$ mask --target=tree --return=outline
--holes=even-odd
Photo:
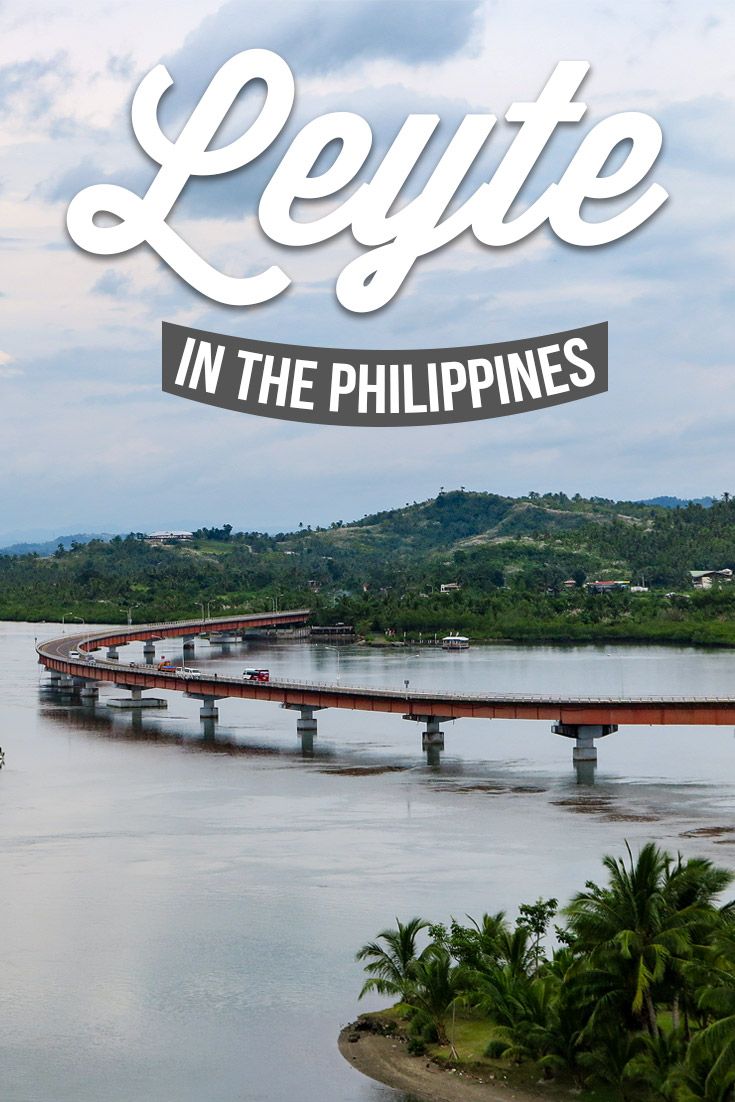
[[[721,935],[713,947],[712,962],[706,981],[698,993],[698,1007],[715,1018],[694,1036],[690,1044],[687,1063],[692,1073],[699,1067],[707,1068],[704,1084],[706,1096],[719,1099],[724,1098],[735,1084],[735,936],[731,933]]]
[[[545,901],[539,897],[535,904],[522,904],[519,908],[519,917],[516,921],[517,926],[528,931],[534,939],[531,949],[534,957],[534,970],[538,972],[541,953],[541,939],[546,934],[548,927],[558,908],[558,900],[554,898]]]
[[[439,1044],[450,1044],[452,1055],[456,1057],[454,1046],[454,1036],[447,1037],[446,1018],[450,1010],[454,1009],[464,996],[462,968],[452,963],[452,957],[446,949],[440,946],[431,945],[415,962],[410,973],[410,985],[408,991],[408,1001],[415,1006],[428,1018],[435,1030]]]
[[[633,1054],[623,1069],[623,1077],[635,1086],[642,1087],[656,1097],[668,1100],[673,1100],[679,1097],[682,1063],[686,1048],[681,1030],[661,1031],[656,1038],[646,1033],[637,1035],[633,1043]]]
[[[417,938],[420,932],[428,926],[427,922],[417,916],[404,924],[396,918],[396,928],[383,930],[374,941],[366,944],[356,953],[356,960],[369,962],[363,967],[369,977],[361,988],[360,999],[369,992],[400,997],[400,1001],[408,1001],[412,990],[413,975],[417,962]]]
[[[576,896],[566,911],[576,953],[589,961],[589,982],[606,988],[605,1006],[613,1005],[617,994],[634,1021],[655,1037],[659,1032],[655,1004],[656,994],[664,989],[664,981],[681,970],[681,964],[693,957],[693,937],[714,917],[715,909],[711,902],[712,887],[729,883],[730,875],[705,861],[676,862],[652,843],[646,843],[635,860],[626,842],[628,862],[608,856],[602,861],[609,874],[609,884],[602,887],[590,881],[585,890]]]

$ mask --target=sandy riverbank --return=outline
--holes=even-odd
[[[426,1102],[539,1102],[540,1098],[549,1099],[548,1087],[540,1088],[539,1094],[507,1085],[503,1081],[464,1071],[444,1069],[425,1057],[412,1056],[407,1053],[406,1046],[399,1036],[386,1036],[366,1031],[357,1031],[354,1025],[349,1025],[341,1031],[338,1043],[341,1054],[355,1068],[366,1076],[393,1088],[405,1091]]]

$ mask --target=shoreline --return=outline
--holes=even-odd
[[[509,1084],[487,1072],[471,1068],[445,1068],[427,1056],[413,1056],[408,1054],[404,1038],[398,1033],[390,1035],[377,1033],[365,1028],[365,1019],[359,1019],[341,1029],[338,1040],[338,1048],[344,1059],[354,1068],[368,1078],[399,1091],[404,1091],[422,1102],[538,1102],[539,1098],[560,1097],[545,1084],[543,1093]]]
[[[500,646],[557,648],[562,649],[590,646],[611,647],[620,646],[643,647],[660,646],[664,648],[684,647],[704,651],[730,649],[735,649],[735,641],[723,641],[695,642],[691,640],[653,637],[630,636],[549,637],[540,635],[521,638],[512,638],[500,636],[490,637],[471,637],[470,647],[485,646],[489,647]],[[428,650],[441,650],[441,644],[413,639],[382,642],[359,638],[355,644],[370,648],[381,649],[415,647]]]

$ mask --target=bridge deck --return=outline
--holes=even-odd
[[[196,697],[255,699],[297,707],[336,708],[455,719],[462,718],[549,720],[566,724],[735,725],[735,698],[696,699],[680,697],[632,699],[497,693],[477,694],[410,691],[292,681],[283,679],[260,683],[208,673],[193,675],[161,671],[144,664],[71,657],[70,652],[148,640],[185,636],[213,630],[229,631],[306,624],[309,610],[292,611],[170,622],[79,633],[49,640],[38,645],[39,661],[49,669],[87,681],[109,681],[126,688],[174,690]]]

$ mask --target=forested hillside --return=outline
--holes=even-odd
[[[0,617],[7,619],[59,620],[66,616],[93,622],[139,621],[197,615],[209,603],[212,614],[230,609],[310,604],[318,620],[353,619],[365,633],[385,631],[429,634],[457,627],[477,637],[530,639],[639,638],[735,643],[735,584],[700,594],[692,591],[689,570],[735,568],[735,504],[726,494],[709,507],[696,504],[675,508],[559,494],[531,494],[521,499],[461,490],[440,493],[436,498],[318,529],[303,524],[289,533],[236,532],[231,524],[198,530],[193,541],[181,545],[149,544],[138,534],[58,548],[52,555],[11,555],[0,557]],[[649,593],[589,593],[584,582],[618,578],[649,588]],[[440,590],[449,583],[461,588],[449,593]]]

